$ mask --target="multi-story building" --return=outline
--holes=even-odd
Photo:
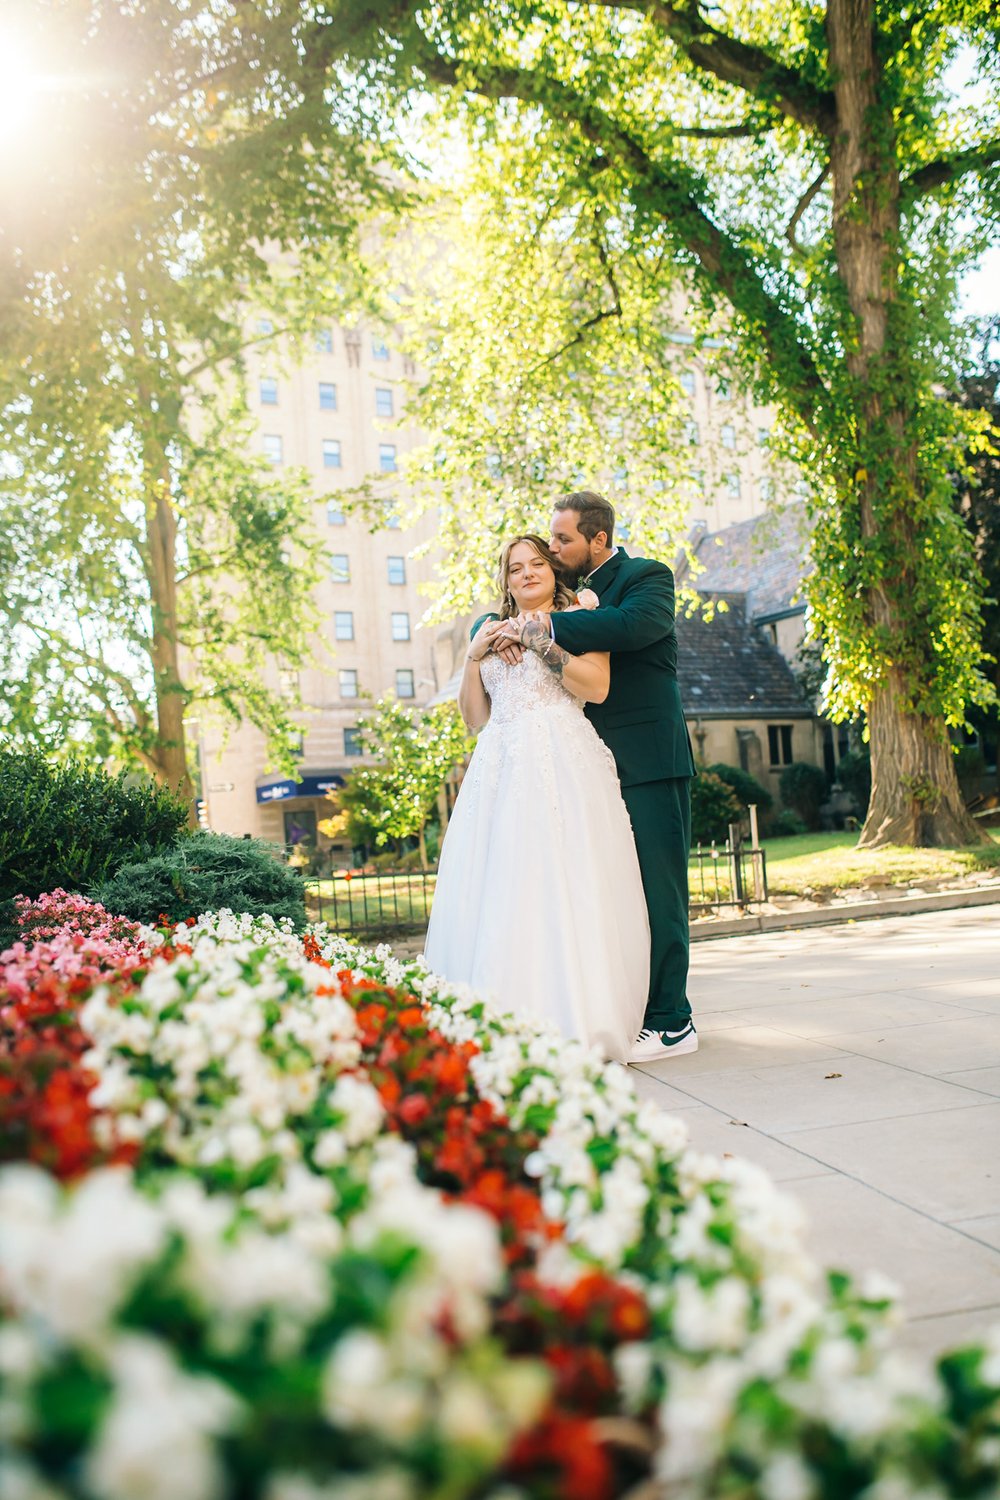
[[[359,760],[357,721],[367,698],[394,694],[403,701],[424,704],[442,691],[464,646],[465,622],[439,629],[419,627],[425,605],[418,588],[433,572],[433,557],[413,557],[415,547],[433,538],[431,517],[408,529],[388,510],[379,526],[341,507],[340,493],[374,474],[393,475],[403,453],[419,441],[420,434],[402,424],[405,378],[413,372],[402,356],[373,331],[331,325],[317,329],[314,352],[302,363],[291,368],[267,339],[268,325],[262,319],[247,373],[259,418],[259,442],[271,464],[304,467],[315,477],[316,531],[329,558],[318,601],[325,625],[316,644],[316,663],[297,676],[275,659],[270,686],[298,688],[304,704],[301,758],[295,777],[269,772],[263,734],[247,723],[227,737],[206,718],[198,727],[204,822],[216,831],[260,836],[278,843],[326,843],[315,825],[332,811],[325,792],[341,784]],[[760,513],[773,497],[775,481],[767,460],[771,413],[756,407],[724,381],[709,378],[695,349],[681,367],[681,383],[691,405],[687,428],[696,479],[691,518],[714,532]],[[615,504],[628,499],[611,490]]]

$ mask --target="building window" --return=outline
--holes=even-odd
[[[342,526],[346,524],[346,516],[344,512],[337,501],[328,501],[326,508],[326,519],[328,525]]]
[[[415,695],[414,674],[413,669],[397,669],[395,674],[396,694],[398,698],[408,698],[412,699]]]
[[[792,725],[768,725],[768,736],[769,758],[771,767],[787,766],[791,764],[793,759],[792,738]]]
[[[289,737],[288,747],[291,755],[297,758],[302,758],[304,754],[304,732],[300,730],[296,731],[292,731]]]
[[[406,585],[406,571],[405,556],[389,556],[387,560],[387,571],[389,584],[396,585]]]
[[[762,501],[769,502],[774,499],[775,491],[775,485],[773,479],[767,476],[760,478],[760,493]]]
[[[265,434],[262,440],[264,454],[270,464],[277,466],[283,464],[283,438],[279,435]]]
[[[335,639],[342,641],[353,641],[354,637],[353,611],[336,611],[334,615]]]
[[[329,469],[339,469],[342,465],[341,444],[339,440],[326,439],[322,441],[323,467]]]
[[[274,331],[273,322],[270,318],[262,317],[257,320],[256,327],[258,335],[265,336],[271,335]]]
[[[723,477],[729,497],[735,499],[739,499],[741,495],[741,478],[738,472],[733,471],[726,474]]]
[[[393,612],[391,618],[392,640],[397,641],[410,641],[410,620],[408,612]]]
[[[375,391],[375,398],[376,416],[382,418],[392,418],[394,414],[394,391],[390,388],[377,387]]]
[[[757,430],[757,439],[759,447],[764,448],[768,446],[770,434],[770,429],[760,425]]]
[[[721,402],[728,402],[731,398],[731,381],[727,378],[723,377],[718,380],[716,384],[716,397]]]
[[[278,405],[278,383],[276,378],[270,377],[261,377],[259,381],[259,398],[261,404],[272,405]]]
[[[316,329],[315,336],[315,347],[318,353],[333,353],[333,337],[332,330],[328,327]]]
[[[346,699],[354,699],[358,697],[358,673],[356,669],[339,669],[339,689],[340,697]]]
[[[379,467],[381,472],[386,473],[397,472],[397,452],[395,444],[379,444]]]
[[[680,385],[685,394],[690,396],[694,396],[696,389],[696,379],[695,372],[691,370],[684,370],[680,376]]]
[[[399,516],[394,512],[391,502],[386,502],[383,507],[383,518],[385,526],[390,529],[399,529],[401,524]]]
[[[335,583],[350,583],[350,563],[348,554],[330,554],[330,578]]]
[[[723,447],[731,450],[735,449],[736,443],[735,427],[731,424],[727,423],[722,426],[720,432],[720,439]]]
[[[389,358],[389,350],[385,342],[380,338],[373,336],[371,343],[372,358],[381,361],[387,361]]]
[[[318,382],[319,406],[321,410],[337,411],[337,389],[335,383],[325,382]]]
[[[357,727],[349,727],[344,729],[344,757],[357,757],[363,755],[363,747],[361,741],[361,730]]]
[[[685,423],[685,433],[688,444],[692,446],[698,446],[700,443],[700,432],[698,422],[692,418]]]
[[[283,698],[293,700],[298,697],[300,679],[298,669],[280,669],[279,674],[279,690]]]
[[[491,479],[497,479],[501,476],[503,469],[502,460],[500,454],[496,452],[486,454],[485,463],[486,472]]]

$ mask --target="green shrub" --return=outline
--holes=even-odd
[[[772,793],[751,775],[740,768],[719,763],[708,767],[708,771],[717,776],[733,789],[744,809],[755,803],[762,817],[772,809],[774,799]]]
[[[979,782],[986,774],[986,762],[982,751],[977,745],[959,746],[954,753],[955,769],[963,797],[967,800],[977,792]]]
[[[134,785],[125,773],[114,776],[72,761],[55,765],[38,756],[5,752],[0,755],[0,926],[12,921],[13,897],[19,893],[33,899],[57,887],[79,892],[109,877],[127,860],[173,846],[186,829],[187,809],[168,791],[151,783]]]
[[[836,770],[836,780],[854,799],[857,806],[859,817],[864,818],[867,812],[871,794],[871,754],[867,749],[862,751],[851,751],[841,757]]]
[[[768,838],[797,836],[808,832],[807,826],[799,814],[790,809],[784,808],[779,810],[769,819],[768,832]]]
[[[256,916],[268,914],[274,918],[291,917],[300,930],[305,920],[303,879],[279,860],[273,846],[263,841],[205,832],[192,835],[170,851],[123,866],[114,877],[91,888],[89,894],[104,904],[109,911],[151,924],[163,913],[176,922],[224,907]]]
[[[785,807],[799,814],[809,830],[817,830],[820,825],[819,810],[827,795],[827,779],[823,769],[810,763],[794,762],[782,770],[779,783],[781,797]]]
[[[742,816],[742,806],[733,788],[712,771],[700,771],[691,783],[692,839],[693,844],[725,841],[729,824],[739,822]]]

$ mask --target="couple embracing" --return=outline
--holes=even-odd
[[[504,1009],[553,1023],[563,1032],[622,1062],[650,1061],[697,1050],[697,1038],[686,993],[688,958],[687,866],[690,837],[690,781],[694,767],[677,684],[673,576],[665,564],[630,557],[614,544],[615,509],[599,494],[582,490],[556,502],[549,543],[535,535],[512,538],[502,548],[498,576],[501,609],[475,622],[458,697],[464,721],[479,737],[444,842],[425,955],[431,968],[451,981],[466,983]]]

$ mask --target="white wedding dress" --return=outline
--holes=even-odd
[[[491,719],[481,732],[445,836],[424,956],[432,971],[451,981],[465,983],[503,1010],[554,1023],[565,1036],[599,1047],[607,1058],[625,1060],[642,1024],[649,978],[649,924],[633,836],[611,753],[583,713],[583,707],[531,652],[512,667],[491,654],[482,661],[482,681],[491,701]]]

